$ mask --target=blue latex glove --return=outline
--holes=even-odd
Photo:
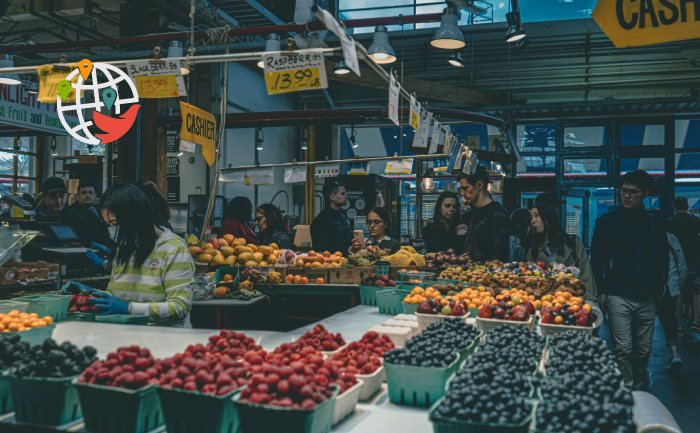
[[[94,291],[93,294],[96,298],[91,298],[89,302],[96,306],[101,315],[129,314],[129,302],[120,299],[101,291]]]
[[[106,261],[105,259],[99,256],[99,255],[92,251],[87,251],[86,253],[86,257],[89,262],[97,267],[101,269],[104,269],[104,265]]]
[[[90,293],[94,293],[95,289],[83,283],[75,281],[69,281],[64,284],[61,288],[61,293],[65,294]]]
[[[101,253],[105,255],[109,256],[112,254],[112,250],[108,247],[102,244],[93,241],[90,247],[93,249],[97,250]]]

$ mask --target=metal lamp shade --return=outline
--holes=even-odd
[[[396,60],[395,52],[389,41],[389,35],[386,27],[381,25],[376,27],[373,38],[373,42],[368,51],[369,54],[375,63],[380,64],[389,64],[395,62]]]
[[[466,45],[464,36],[458,26],[458,16],[454,14],[450,8],[446,8],[441,19],[441,24],[434,34],[430,44],[434,47],[441,49],[454,50],[463,48]]]

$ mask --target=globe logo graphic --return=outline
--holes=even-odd
[[[80,69],[76,68],[66,78],[71,88],[75,90],[75,102],[67,104],[63,101],[61,95],[57,96],[57,114],[65,130],[75,139],[90,145],[106,144],[118,140],[133,126],[140,106],[137,89],[130,77],[122,70],[110,64],[97,62],[92,64],[88,79],[84,79]],[[69,125],[64,116],[65,113],[74,111],[78,119],[78,124],[74,126]],[[122,86],[122,92],[128,88],[127,95],[120,94],[119,85],[124,81],[128,86]],[[105,132],[94,134],[89,128],[94,126]],[[110,117],[112,108],[117,117]],[[77,74],[77,82],[73,81]]]

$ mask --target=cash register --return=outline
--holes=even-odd
[[[79,237],[76,232],[71,226],[55,222],[20,221],[19,225],[21,229],[41,231],[42,235],[36,238],[23,250],[22,255],[27,260],[42,260],[56,263],[61,265],[61,274],[65,276],[74,273],[79,273],[84,272],[85,262],[85,253],[89,250],[82,246]]]

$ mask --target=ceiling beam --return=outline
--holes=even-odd
[[[257,1],[255,0],[245,0],[245,2],[255,9],[269,20],[276,25],[281,25],[286,24],[273,13]]]

